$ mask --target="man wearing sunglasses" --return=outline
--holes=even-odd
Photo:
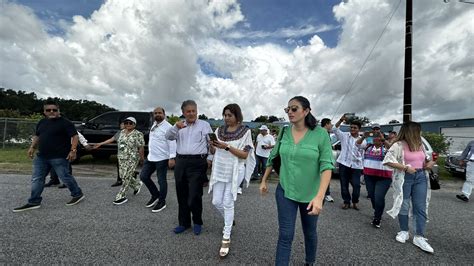
[[[333,132],[341,143],[341,152],[337,160],[339,167],[341,190],[341,195],[344,202],[341,209],[347,209],[352,208],[350,204],[352,200],[352,206],[355,210],[359,210],[358,206],[360,193],[360,179],[363,167],[363,149],[356,146],[356,142],[359,137],[359,132],[361,127],[361,123],[357,121],[351,121],[350,126],[350,132],[342,132],[339,128],[342,122],[347,121],[346,115],[343,115],[336,124]],[[349,182],[353,187],[352,198],[349,190]],[[366,144],[364,139],[362,147]]]
[[[33,159],[33,167],[31,195],[26,204],[13,210],[13,212],[18,212],[40,208],[42,200],[41,194],[44,188],[45,178],[51,169],[54,169],[60,178],[70,191],[72,198],[66,205],[71,206],[80,202],[84,196],[74,177],[70,174],[69,169],[70,162],[76,158],[78,139],[77,130],[71,122],[60,116],[59,108],[58,104],[49,100],[44,103],[44,112],[45,118],[38,122],[31,146],[28,151],[29,157]],[[38,152],[34,158],[34,152],[38,147]]]

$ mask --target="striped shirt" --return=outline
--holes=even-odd
[[[369,145],[365,150],[364,159],[364,167],[363,171],[364,175],[376,176],[386,178],[392,178],[392,171],[387,167],[383,165],[383,160],[385,156],[386,152],[386,148],[382,145],[379,149],[373,145]]]

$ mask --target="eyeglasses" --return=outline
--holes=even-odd
[[[124,125],[134,125],[134,123],[130,121],[126,121],[125,120]]]
[[[57,109],[45,109],[45,112],[56,112],[59,110]]]
[[[289,113],[290,109],[292,112],[297,112],[300,107],[298,106],[290,106],[292,107],[288,107],[284,108],[285,113]]]

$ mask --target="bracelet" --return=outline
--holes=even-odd
[[[228,151],[230,150],[230,145],[226,146],[225,150]]]
[[[72,152],[76,152],[78,150],[75,148],[70,150]]]

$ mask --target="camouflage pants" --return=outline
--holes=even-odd
[[[116,200],[126,197],[127,192],[130,187],[134,190],[137,190],[141,185],[140,181],[139,181],[134,178],[134,174],[140,160],[136,159],[122,159],[118,158],[119,166],[119,174],[122,181],[122,186],[119,192],[116,196]]]

